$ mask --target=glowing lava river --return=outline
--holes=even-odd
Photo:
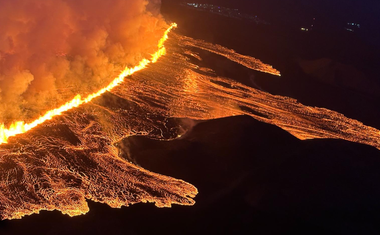
[[[150,60],[143,60],[136,67],[124,70],[110,85],[85,98],[78,96],[59,108],[50,111],[40,118],[30,123],[18,122],[7,128],[2,124],[0,131],[1,142],[0,151],[0,219],[15,219],[44,210],[58,210],[65,214],[73,216],[87,213],[89,209],[86,200],[104,203],[116,208],[142,202],[153,202],[159,207],[169,207],[173,204],[193,205],[197,190],[194,186],[181,180],[153,173],[133,164],[121,157],[116,144],[128,136],[145,135],[151,138],[166,140],[174,139],[186,132],[179,122],[177,128],[165,128],[169,118],[187,118],[199,120],[206,120],[238,115],[248,115],[258,120],[278,126],[300,139],[325,138],[342,139],[374,146],[380,149],[380,131],[333,111],[322,108],[307,107],[290,98],[270,94],[239,83],[228,78],[217,76],[213,70],[197,65],[202,59],[197,50],[206,51],[226,58],[248,68],[276,76],[280,75],[279,71],[255,58],[239,54],[234,51],[220,46],[169,32],[177,25],[173,24],[166,31],[159,43],[157,51]]]

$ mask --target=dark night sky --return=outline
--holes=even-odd
[[[235,7],[247,11],[261,15],[270,15],[271,18],[284,20],[283,17],[294,19],[301,19],[304,17],[309,17],[312,15],[346,21],[358,21],[367,23],[375,26],[380,20],[378,14],[380,11],[380,1],[376,0],[233,0],[235,1],[227,0],[203,0],[195,1],[193,2],[205,2],[222,5],[229,7]]]
[[[347,22],[352,22],[361,24],[361,34],[365,37],[367,41],[374,45],[380,46],[380,1],[378,0],[232,0],[184,0],[188,2],[208,3],[233,8],[237,8],[241,11],[248,13],[257,15],[263,19],[268,21],[276,25],[281,25],[295,27],[304,27],[310,24],[313,17],[316,17],[315,27],[318,27],[331,30],[342,29]],[[166,0],[164,1],[178,2],[178,0]]]

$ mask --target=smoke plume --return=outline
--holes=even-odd
[[[109,82],[126,66],[134,65],[143,58],[147,57],[156,49],[157,43],[166,25],[159,13],[159,7],[160,1],[131,0],[0,0],[0,122],[6,122],[36,118],[47,110],[59,106],[79,93],[84,95],[95,91]]]

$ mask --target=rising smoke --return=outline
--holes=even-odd
[[[160,1],[131,0],[0,0],[0,122],[8,122],[18,120],[26,120],[36,118],[47,110],[58,106],[78,94],[86,94],[94,91],[111,81],[124,67],[133,65],[155,51],[157,43],[166,25],[159,13],[159,7]]]

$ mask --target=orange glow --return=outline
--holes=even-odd
[[[115,208],[141,203],[154,203],[158,207],[170,207],[175,204],[193,206],[198,192],[195,186],[182,180],[151,172],[133,163],[138,163],[137,151],[130,151],[129,144],[136,140],[132,136],[145,136],[152,140],[169,141],[185,135],[199,121],[239,115],[248,115],[260,121],[278,126],[300,139],[328,138],[348,140],[373,146],[380,149],[380,130],[367,126],[360,122],[328,109],[306,106],[291,98],[268,93],[225,77],[218,76],[217,71],[202,66],[203,50],[219,55],[253,70],[275,75],[281,74],[270,65],[247,55],[243,55],[224,47],[172,33],[169,41],[165,43],[169,31],[176,26],[172,25],[158,43],[158,49],[149,60],[142,60],[138,66],[126,70],[109,85],[85,98],[78,96],[58,109],[54,109],[33,123],[16,122],[6,130],[10,133],[22,133],[55,116],[62,114],[61,118],[57,118],[21,137],[12,139],[9,144],[0,147],[0,219],[16,219],[45,210],[56,210],[71,216],[86,214],[89,210],[86,200],[103,203]],[[89,101],[112,89],[110,96],[115,98],[94,105],[88,104],[70,112],[62,113]],[[127,82],[123,82],[123,78],[157,61],[166,52],[164,41],[169,53],[156,64],[140,72]],[[155,158],[156,150],[149,147],[143,154]],[[8,136],[2,125],[3,135],[7,140]],[[262,133],[251,133],[258,136]]]
[[[122,83],[126,77],[131,75],[147,67],[148,64],[157,62],[159,58],[166,54],[166,50],[164,46],[165,41],[168,39],[168,35],[172,29],[177,27],[177,23],[172,23],[168,29],[165,32],[163,36],[159,41],[158,45],[158,49],[152,56],[151,60],[145,59],[141,60],[139,64],[132,68],[125,68],[118,77],[113,80],[109,85],[103,88],[96,92],[89,95],[85,98],[83,98],[78,94],[70,101],[58,108],[49,111],[39,118],[35,120],[30,123],[26,123],[23,121],[18,121],[11,124],[9,128],[6,128],[4,124],[0,124],[0,144],[7,143],[9,138],[16,135],[24,133],[49,120],[56,116],[60,115],[64,112],[89,102],[95,98],[98,97],[104,93],[111,90]]]
[[[281,76],[281,72],[271,66],[271,65],[263,63],[261,60],[254,58],[250,56],[240,54],[231,49],[229,49],[220,45],[214,44],[201,40],[195,40],[186,36],[182,36],[182,40],[184,45],[198,48],[227,58],[230,60],[240,64],[248,68],[258,71],[266,73],[277,76]]]

